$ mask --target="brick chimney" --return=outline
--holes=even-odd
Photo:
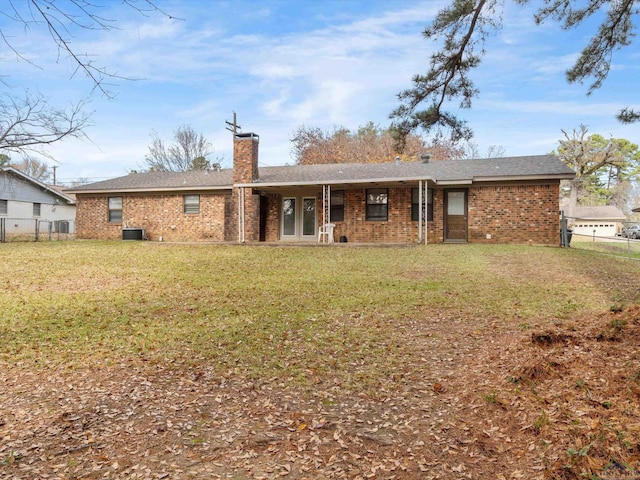
[[[247,184],[255,182],[259,178],[258,167],[258,152],[259,136],[254,133],[237,133],[234,137],[233,166],[233,184]]]

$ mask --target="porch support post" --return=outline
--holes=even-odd
[[[238,240],[241,244],[245,242],[245,187],[240,187],[238,190]]]
[[[419,204],[418,213],[419,213],[418,217],[418,244],[422,244],[423,230],[423,193],[422,189],[423,185],[421,180],[418,181],[419,187],[419,201],[418,206]]]
[[[425,209],[425,217],[426,217],[424,221],[424,244],[427,245],[428,241],[428,191],[427,182],[425,179],[424,183]]]
[[[331,186],[327,184],[327,223],[331,223]]]
[[[327,224],[331,222],[330,213],[330,203],[331,189],[330,185],[322,185],[322,222],[321,229]],[[325,236],[320,237],[318,238],[322,238],[323,244],[325,241]]]
[[[324,185],[322,187],[322,196],[323,194],[322,203],[322,224],[321,228],[327,223],[326,214],[326,199],[327,195],[326,191],[327,187],[328,186]]]

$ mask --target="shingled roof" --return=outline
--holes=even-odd
[[[232,169],[225,169],[220,171],[207,171],[200,170],[184,172],[157,172],[131,173],[125,176],[88,184],[70,189],[72,193],[106,192],[165,191],[188,190],[207,190],[230,189],[232,185]]]
[[[553,155],[540,155],[538,156],[510,157],[485,159],[438,161],[429,163],[409,162],[374,164],[333,164],[268,167],[259,167],[259,180],[251,184],[241,184],[236,186],[268,187],[318,185],[328,184],[333,185],[365,183],[389,183],[428,180],[436,184],[468,184],[480,181],[532,180],[549,179],[569,179],[574,177],[574,172]],[[219,171],[162,172],[134,173],[121,177],[77,187],[70,191],[77,193],[156,191],[205,190],[231,189],[233,176],[231,168]]]
[[[605,206],[579,206],[575,208],[574,216],[579,219],[586,220],[617,220],[622,221],[626,219],[626,217],[622,211],[618,207],[610,205]]]

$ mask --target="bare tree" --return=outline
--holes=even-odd
[[[24,98],[18,99],[9,95],[5,94],[0,97],[0,152],[9,155],[13,153],[20,155],[25,159],[31,159],[34,154],[41,155],[48,158],[53,158],[47,150],[47,146],[69,137],[78,138],[86,138],[83,129],[88,126],[90,113],[84,111],[88,101],[83,101],[64,110],[57,109],[50,106],[46,98],[41,95],[33,95],[26,91]]]
[[[588,135],[588,129],[583,125],[569,133],[563,130],[564,139],[559,141],[559,146],[556,155],[566,164],[575,171],[576,177],[571,183],[571,196],[570,203],[572,207],[579,203],[594,204],[600,203],[605,204],[612,203],[627,211],[632,193],[633,181],[640,171],[640,148],[626,139],[606,138],[598,134]]]
[[[505,157],[505,148],[501,145],[490,145],[487,149],[486,153],[482,154],[477,143],[470,141],[455,144],[462,152],[461,159],[495,158]],[[450,140],[446,140],[446,142],[450,142]]]
[[[33,158],[24,158],[18,162],[10,162],[11,166],[33,178],[43,183],[48,183],[51,177],[51,174],[49,170],[49,166],[46,162]]]
[[[174,131],[172,144],[167,145],[165,141],[158,136],[157,132],[152,132],[152,141],[149,147],[149,154],[145,156],[144,167],[149,171],[180,171],[203,170],[209,169],[220,170],[220,159],[216,158],[213,162],[208,159],[214,152],[213,145],[201,134],[196,133],[192,127],[184,125]]]
[[[109,31],[117,28],[115,21],[104,17],[104,8],[111,2],[95,0],[72,0],[65,2],[58,2],[50,0],[8,0],[8,4],[3,7],[0,15],[23,25],[25,30],[45,30],[49,35],[53,43],[57,46],[59,58],[65,58],[75,65],[74,75],[81,72],[92,82],[94,87],[108,97],[112,96],[104,83],[106,78],[127,78],[108,71],[106,67],[97,65],[91,55],[87,53],[82,53],[74,49],[74,30],[98,30]],[[161,10],[152,0],[121,0],[122,3],[145,16],[154,13],[159,13],[171,19],[175,18]],[[13,40],[0,29],[0,37],[7,47],[20,59],[32,64],[15,45]]]
[[[1,18],[23,25],[25,33],[44,29],[58,49],[58,58],[64,58],[76,66],[74,74],[81,72],[89,78],[95,89],[110,97],[104,83],[105,78],[123,78],[95,64],[91,55],[74,50],[74,30],[111,30],[117,27],[114,21],[103,17],[104,7],[110,3],[105,0],[70,0],[62,3],[51,0],[6,0],[0,11]],[[43,95],[34,95],[26,91],[23,96],[6,93],[0,94],[0,154],[16,153],[26,162],[33,162],[33,154],[52,158],[46,147],[67,138],[86,138],[84,128],[88,126],[91,113],[85,110],[88,104],[87,98],[67,108],[53,107]],[[125,4],[143,15],[155,12],[171,17],[156,6],[152,0],[121,0]],[[15,54],[16,58],[38,67],[19,50],[16,39],[0,27],[0,40]],[[0,83],[6,84],[6,78],[0,78]]]

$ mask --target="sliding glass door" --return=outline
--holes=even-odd
[[[282,206],[281,239],[290,241],[311,240],[316,239],[317,231],[316,197],[292,196],[287,197],[283,197]]]

